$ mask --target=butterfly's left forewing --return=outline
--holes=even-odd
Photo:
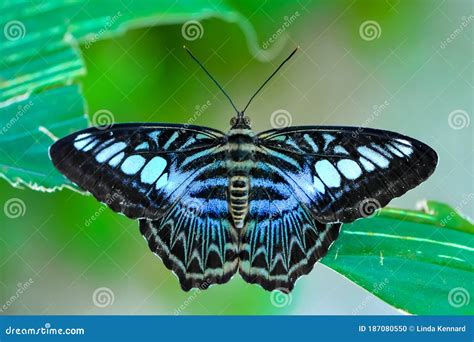
[[[223,134],[218,131],[203,127],[165,124],[118,124],[107,128],[90,128],[70,135],[57,141],[50,147],[50,156],[57,169],[80,187],[90,192],[99,200],[105,203],[114,210],[132,218],[158,219],[182,196],[193,181],[205,172],[211,172],[222,163],[223,153],[220,147],[223,141]]]
[[[368,214],[364,204],[367,200],[372,202],[370,210],[374,207],[383,207],[394,198],[400,196],[425,180],[433,173],[437,163],[437,156],[434,150],[419,141],[396,133],[380,130],[352,127],[333,127],[304,126],[264,132],[258,135],[256,158],[265,163],[270,170],[285,179],[297,197],[320,222],[350,222]]]

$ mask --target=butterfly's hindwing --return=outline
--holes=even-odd
[[[283,177],[300,201],[306,205],[320,222],[350,222],[365,215],[362,205],[366,199],[371,199],[379,207],[385,206],[390,200],[403,194],[428,178],[435,169],[437,162],[437,155],[430,147],[416,140],[388,131],[347,127],[306,127],[302,126],[260,133],[256,158],[265,162],[271,170]]]
[[[324,224],[317,221],[295,195],[282,176],[273,171],[263,162],[258,162],[252,172],[251,184],[252,188],[249,199],[249,211],[247,224],[241,235],[239,272],[245,280],[251,283],[257,283],[267,290],[279,289],[283,291],[291,291],[296,280],[302,275],[309,273],[316,262],[325,255],[330,245],[338,236],[340,224]]]
[[[148,242],[150,249],[162,259],[165,265],[177,275],[182,288],[187,291],[194,287],[203,289],[215,283],[226,283],[236,271],[238,264],[238,234],[232,225],[227,205],[227,182],[225,168],[221,166],[211,172],[205,172],[196,178],[178,202],[159,220],[140,220],[140,230]]]
[[[50,156],[57,169],[82,188],[90,192],[99,200],[106,203],[114,210],[123,213],[131,218],[159,219],[185,192],[187,187],[202,173],[217,167],[215,160],[221,160],[223,155],[219,148],[223,137],[222,133],[211,129],[193,126],[175,125],[149,125],[119,124],[106,129],[98,128],[90,128],[76,133],[59,140],[50,148]]]

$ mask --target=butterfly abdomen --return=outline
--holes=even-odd
[[[236,228],[243,228],[244,224],[248,211],[249,183],[249,178],[245,176],[232,176],[229,181],[229,201],[230,211]]]
[[[248,203],[250,187],[250,180],[249,175],[251,170],[254,166],[254,160],[255,146],[253,142],[253,134],[251,130],[245,129],[233,129],[228,134],[227,156],[228,178],[229,182],[228,191],[228,200],[229,210],[236,228],[243,228],[245,224],[245,220],[248,213]]]

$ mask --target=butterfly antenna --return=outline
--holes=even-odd
[[[256,96],[264,87],[283,66],[284,64],[290,60],[297,51],[299,48],[300,47],[296,47],[294,51],[280,64],[277,68],[266,80],[257,90],[252,96],[245,107],[244,108],[241,113],[243,115],[246,110],[249,106],[252,101]]]
[[[238,115],[240,115],[239,111],[230,97],[224,89],[218,82],[210,73],[204,66],[192,53],[186,46],[183,46],[183,47],[191,57],[203,70],[216,85],[226,97]]]

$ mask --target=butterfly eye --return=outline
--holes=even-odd
[[[237,123],[237,119],[236,117],[232,117],[230,121],[230,124],[231,126],[235,126]]]
[[[249,117],[246,116],[243,118],[245,125],[249,126],[251,125],[251,121]]]

